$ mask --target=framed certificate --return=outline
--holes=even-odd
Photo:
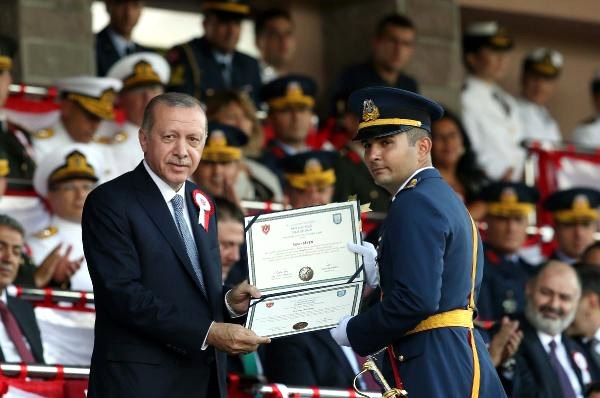
[[[349,242],[360,244],[361,238],[360,209],[357,200],[265,214],[245,219],[249,275],[249,283],[257,287],[264,296],[260,299],[251,301],[246,326],[261,336],[278,337],[334,327],[343,316],[358,313],[363,284],[362,257],[346,248]]]
[[[261,215],[257,218],[246,217],[246,226],[254,220],[246,234],[249,272],[249,283],[255,286],[264,294],[324,286],[346,282],[357,272],[362,262],[362,257],[348,250],[347,242],[361,243],[360,212],[357,202],[353,201],[278,212]],[[354,281],[362,281],[362,274],[356,277]]]

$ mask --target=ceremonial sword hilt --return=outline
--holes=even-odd
[[[354,377],[353,384],[354,389],[357,394],[363,397],[371,398],[363,392],[358,389],[357,385],[357,381],[359,377],[365,373],[370,371],[374,373],[375,379],[380,381],[382,385],[384,390],[382,396],[384,398],[408,397],[407,391],[403,389],[391,388],[389,384],[384,377],[372,358],[368,355],[367,359],[363,365],[361,371]]]

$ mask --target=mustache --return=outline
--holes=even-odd
[[[544,306],[539,307],[539,312],[545,314],[553,314],[562,317],[566,314],[563,310],[546,305],[542,305]]]
[[[191,160],[188,158],[183,158],[171,157],[167,159],[167,163],[179,166],[190,166],[191,164]]]

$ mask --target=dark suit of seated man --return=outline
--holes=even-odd
[[[525,321],[521,323],[524,336],[518,352],[515,357],[516,363],[511,396],[518,397],[569,398],[581,397],[591,380],[588,363],[581,349],[576,342],[567,336],[564,332],[574,319],[581,291],[581,285],[573,267],[563,262],[551,261],[540,270],[536,277],[527,284],[526,291]]]
[[[40,333],[32,306],[26,302],[17,298],[7,296],[6,287],[14,282],[22,260],[22,253],[24,245],[24,229],[17,221],[6,215],[0,215],[0,316],[1,320],[0,329],[0,362],[7,362],[44,363],[43,351]]]
[[[98,187],[87,198],[84,209],[82,226],[84,248],[94,288],[96,311],[95,339],[91,365],[88,398],[171,397],[226,397],[226,352],[232,354],[255,351],[259,344],[270,342],[237,324],[227,323],[247,311],[250,296],[260,297],[260,292],[244,282],[225,293],[222,284],[214,202],[187,180],[198,165],[206,138],[206,118],[198,100],[185,94],[167,93],[153,98],[147,106],[139,136],[145,160],[132,171]]]

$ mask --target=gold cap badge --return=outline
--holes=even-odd
[[[378,107],[377,107],[371,99],[368,99],[363,102],[363,112],[362,116],[363,122],[366,122],[375,120],[379,118],[380,114]]]

